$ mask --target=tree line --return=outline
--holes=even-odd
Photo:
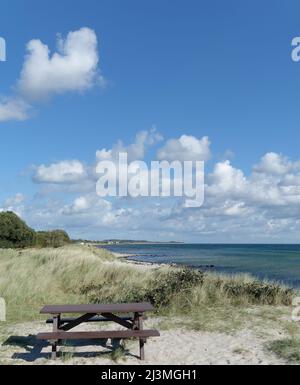
[[[42,231],[36,231],[28,226],[26,223],[13,212],[7,211],[9,212],[0,212],[0,248],[14,248],[37,247],[60,247],[71,242],[71,241],[68,235],[64,230]]]

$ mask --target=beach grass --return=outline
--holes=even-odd
[[[203,309],[206,309],[207,318],[211,317],[217,308],[219,313],[226,317],[227,309],[241,308],[254,305],[279,306],[286,306],[291,304],[292,299],[295,294],[292,289],[274,283],[259,281],[247,275],[228,276],[201,272],[192,269],[163,266],[155,268],[128,263],[122,258],[118,258],[107,250],[91,246],[71,245],[59,248],[13,250],[0,250],[0,296],[6,300],[8,321],[14,322],[39,319],[39,309],[46,303],[82,303],[89,302],[93,303],[149,301],[155,305],[157,315],[183,315],[187,313],[200,324],[198,319],[205,318]]]
[[[267,349],[272,352],[276,354],[281,358],[282,358],[292,363],[300,363],[300,336],[297,337],[299,338],[286,338],[274,341],[271,342],[267,344]]]
[[[95,303],[150,301],[155,307],[154,314],[150,313],[149,324],[160,330],[179,330],[233,334],[249,330],[264,342],[266,350],[289,362],[299,362],[300,350],[300,323],[291,321],[292,299],[300,293],[274,282],[260,281],[246,274],[231,276],[205,272],[183,267],[135,264],[106,250],[90,245],[70,245],[59,248],[8,250],[0,249],[0,296],[5,299],[7,306],[7,322],[0,322],[0,342],[6,341],[18,329],[28,328],[27,323],[46,319],[38,313],[45,304]],[[125,348],[121,345],[108,354],[113,361],[123,360]],[[68,348],[63,360],[69,361],[73,358]]]

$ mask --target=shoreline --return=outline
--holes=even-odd
[[[145,266],[155,268],[161,267],[162,266],[175,267],[175,264],[160,263],[141,261],[137,261],[129,258],[135,256],[135,254],[131,254],[115,252],[110,250],[106,249],[107,250],[111,253],[117,258],[121,258],[125,260],[126,262],[127,263],[133,265]]]
[[[219,272],[210,270],[208,269],[215,268],[215,266],[204,266],[206,267],[199,266],[199,267],[188,265],[182,265],[174,263],[164,263],[143,261],[139,261],[129,258],[136,256],[136,254],[123,253],[112,251],[108,249],[104,249],[111,253],[117,258],[121,258],[125,260],[128,264],[136,266],[143,266],[149,268],[158,268],[162,267],[177,268],[183,268],[185,267],[193,270],[195,269],[201,271],[205,273],[209,273],[216,274],[227,277],[234,277],[240,275],[245,275],[250,277],[262,283],[266,282],[274,284],[284,288],[288,288],[294,290],[295,292],[299,292],[300,288],[291,286],[279,281],[274,280],[262,279],[253,275],[248,272],[243,272],[236,274],[230,274],[223,272]]]
[[[9,314],[8,322],[0,331],[3,341],[9,340],[13,336],[19,336],[23,344],[8,343],[2,346],[0,354],[0,362],[11,364],[53,364],[48,359],[52,347],[41,344],[38,349],[31,349],[34,335],[38,332],[45,332],[44,317],[39,315],[39,310],[46,303],[112,303],[152,301],[157,311],[145,321],[145,329],[158,329],[161,334],[160,340],[150,338],[147,343],[146,364],[225,364],[285,364],[287,355],[297,351],[299,342],[293,335],[299,335],[299,326],[291,321],[292,307],[290,301],[293,294],[275,287],[262,285],[242,277],[232,281],[207,275],[200,280],[194,280],[194,274],[178,274],[175,268],[163,267],[159,264],[132,261],[130,253],[107,252],[104,248],[98,248],[72,245],[61,248],[53,248],[18,250],[3,250],[0,262],[3,273],[0,280],[0,290],[6,290]],[[115,364],[111,355],[111,345],[92,344],[88,346],[77,344],[60,346],[66,364]],[[122,358],[129,364],[143,364],[134,356],[138,354],[138,344],[129,342]],[[82,326],[83,331],[91,331],[99,330],[99,325],[88,323]],[[31,274],[34,279],[26,281],[27,287],[14,284]],[[70,287],[65,285],[65,281],[70,282]],[[82,279],[84,264],[84,282]],[[81,286],[85,291],[78,291]],[[51,293],[53,287],[58,289]],[[49,273],[45,279],[45,271]]]

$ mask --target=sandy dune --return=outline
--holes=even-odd
[[[130,341],[126,343],[126,356],[117,361],[118,364],[206,364],[210,365],[227,364],[284,364],[286,363],[264,349],[265,339],[259,338],[249,331],[244,330],[232,335],[217,333],[190,331],[183,331],[178,328],[166,331],[161,331],[161,337],[149,339],[145,347],[146,359],[143,363],[137,358],[138,352],[138,341]],[[34,335],[39,331],[45,331],[45,325],[40,322],[15,325],[7,330],[9,337],[0,348],[0,363],[5,364],[100,364],[114,364],[108,353],[112,350],[105,346],[105,341],[100,342],[91,341],[91,345],[79,341],[60,348],[64,352],[63,356],[54,362],[49,359],[49,345],[35,341]],[[95,325],[85,325],[84,330],[93,330]],[[110,346],[110,339],[106,344]]]

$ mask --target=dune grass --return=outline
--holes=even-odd
[[[300,364],[300,336],[297,338],[287,338],[270,342],[267,346],[268,350],[275,353],[278,356],[292,363],[296,363]]]
[[[59,248],[29,249],[20,250],[0,249],[0,296],[6,300],[7,308],[7,323],[0,322],[0,342],[5,341],[12,333],[15,323],[45,319],[39,312],[40,308],[46,304],[149,301],[155,305],[155,318],[148,321],[161,330],[173,328],[215,332],[235,333],[240,330],[250,330],[263,339],[267,350],[290,362],[300,362],[300,322],[291,322],[292,298],[300,295],[291,289],[275,283],[264,281],[259,281],[248,275],[231,276],[200,272],[196,270],[164,266],[152,267],[129,263],[104,249],[98,249],[90,245],[70,245]],[[112,353],[111,359],[118,361],[124,356],[124,346]],[[64,359],[68,360],[71,356],[66,353]]]
[[[238,314],[242,314],[245,308],[253,305],[276,306],[283,306],[290,305],[294,294],[291,289],[269,282],[261,282],[247,275],[241,275],[232,277],[200,272],[190,269],[170,267],[149,268],[144,266],[130,264],[106,250],[91,246],[71,245],[55,249],[51,248],[40,249],[8,250],[0,249],[0,296],[6,300],[8,321],[14,322],[39,319],[38,311],[45,303],[50,303],[121,302],[149,301],[155,304],[157,315],[184,315],[189,313],[195,322],[195,327],[200,328],[210,324],[212,316],[221,322],[226,318],[238,324]],[[234,313],[232,309],[240,309]]]

